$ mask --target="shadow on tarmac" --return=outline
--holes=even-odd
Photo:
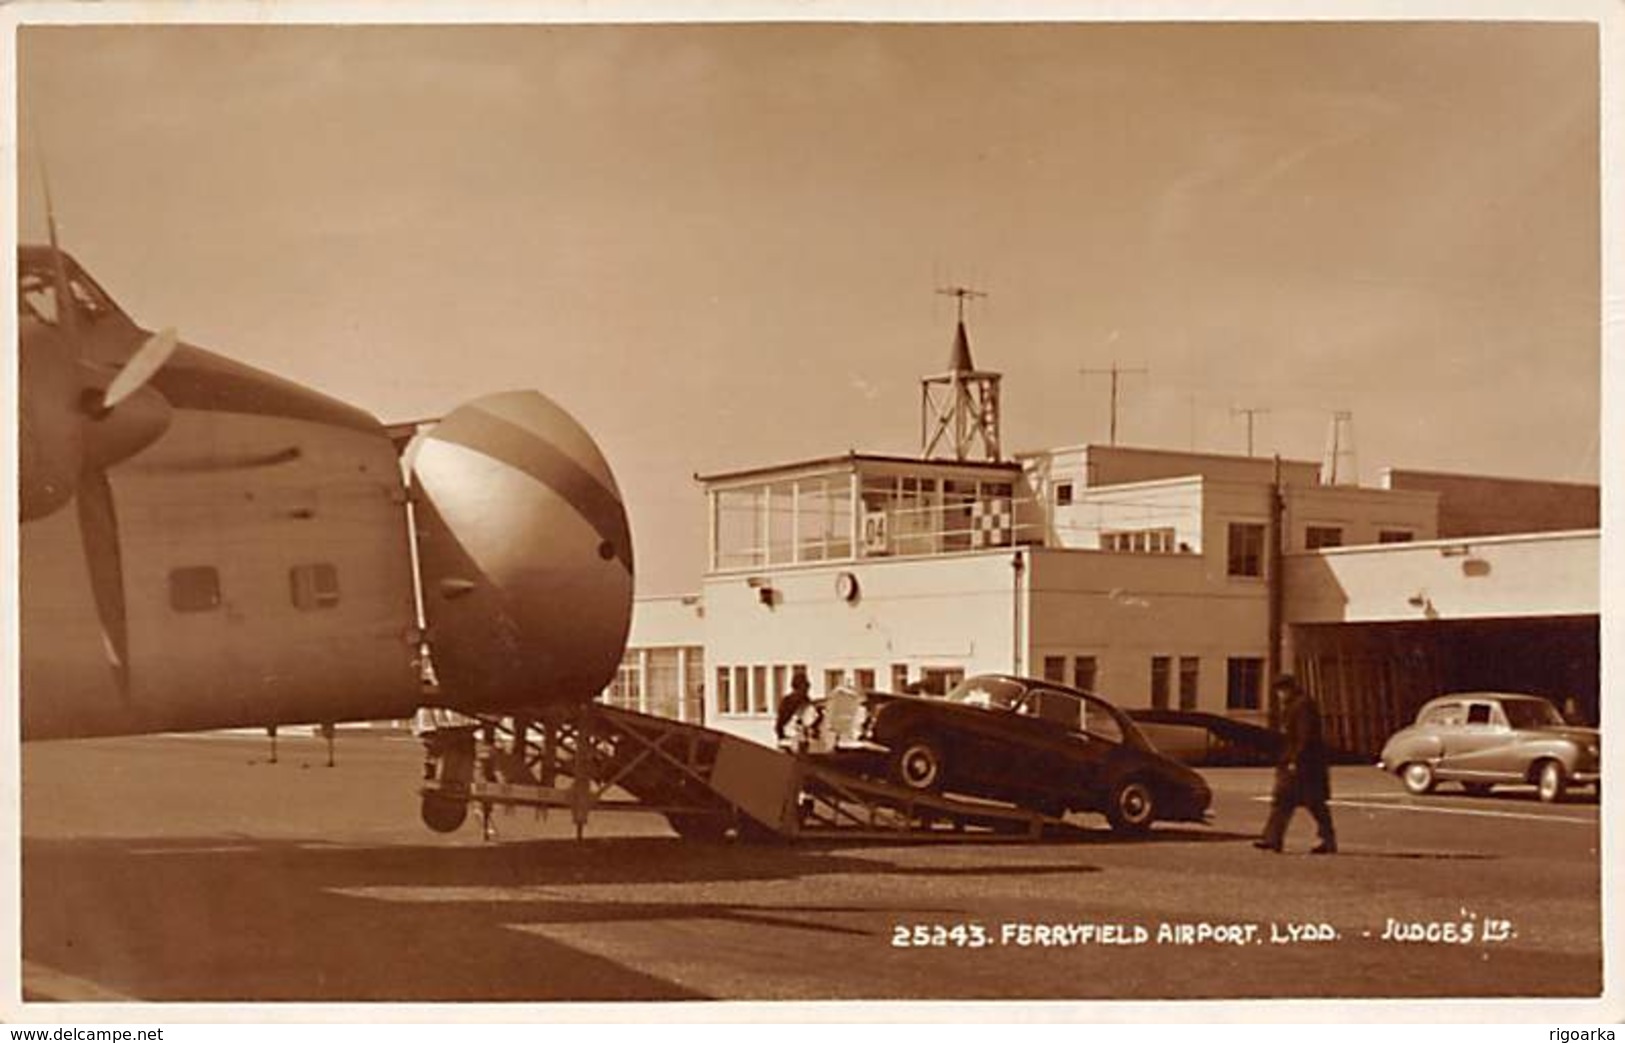
[[[142,1000],[199,1001],[601,1001],[705,999],[703,995],[512,925],[714,920],[844,935],[873,932],[828,923],[842,913],[872,914],[872,907],[703,901],[703,888],[711,883],[778,882],[825,874],[880,874],[918,876],[1077,874],[1101,871],[1099,867],[1053,860],[1026,864],[977,848],[983,866],[926,867],[803,847],[688,843],[664,837],[553,839],[458,847],[372,846],[218,837],[24,841],[22,878],[24,959]],[[638,901],[637,884],[693,884],[699,901]],[[624,900],[596,900],[567,889],[580,884],[629,886]],[[956,915],[954,908],[887,909],[890,916]]]

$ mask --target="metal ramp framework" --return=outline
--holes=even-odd
[[[424,823],[446,833],[462,825],[472,804],[488,824],[494,808],[568,809],[579,838],[594,811],[633,811],[664,814],[678,835],[693,839],[783,839],[1020,841],[1039,839],[1048,820],[1035,810],[927,793],[831,769],[806,756],[767,747],[712,729],[597,704],[588,704],[569,711],[515,717],[466,719],[471,723],[439,728],[425,736],[425,777],[421,792]]]

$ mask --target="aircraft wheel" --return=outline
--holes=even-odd
[[[940,747],[932,740],[922,737],[910,737],[898,745],[892,757],[891,768],[892,777],[903,786],[921,792],[934,792],[942,788],[945,763]]]
[[[1463,783],[1463,789],[1469,796],[1480,797],[1488,796],[1493,791],[1493,785],[1488,783]]]
[[[1545,803],[1555,803],[1561,801],[1566,793],[1568,781],[1566,772],[1560,761],[1548,760],[1541,763],[1537,776],[1537,788],[1540,800]]]
[[[1106,813],[1109,823],[1114,831],[1127,834],[1142,834],[1149,830],[1156,817],[1156,803],[1154,791],[1143,779],[1131,778],[1119,782],[1113,789]]]
[[[461,827],[468,817],[468,802],[432,795],[423,795],[420,810],[421,819],[428,828],[438,833],[452,833]]]
[[[1413,795],[1425,795],[1432,792],[1436,785],[1436,780],[1432,767],[1425,762],[1409,762],[1401,768],[1400,775],[1406,790]]]

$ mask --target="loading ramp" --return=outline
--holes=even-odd
[[[424,823],[445,833],[460,828],[473,806],[488,824],[496,807],[569,810],[579,838],[594,812],[631,811],[663,814],[679,835],[693,839],[810,840],[828,838],[847,840],[1028,841],[1039,839],[1050,819],[1031,809],[919,791],[835,770],[802,754],[766,747],[714,729],[597,704],[528,716],[461,718],[424,733],[426,760],[421,794]]]

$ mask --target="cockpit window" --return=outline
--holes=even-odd
[[[59,324],[61,317],[60,303],[58,299],[56,274],[51,264],[30,264],[25,261],[19,272],[19,315],[54,325]],[[103,293],[70,264],[67,269],[67,287],[74,304],[76,317],[84,323],[94,323],[112,311],[112,306]]]
[[[19,315],[54,325],[58,320],[55,286],[52,280],[37,272],[22,271],[19,280]]]

